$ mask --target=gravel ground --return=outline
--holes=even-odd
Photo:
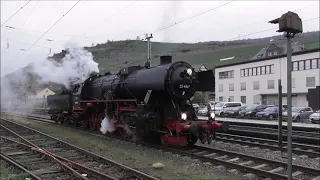
[[[209,147],[213,147],[217,149],[225,150],[242,153],[245,154],[256,156],[263,158],[285,162],[287,162],[287,158],[283,158],[280,151],[274,151],[267,149],[261,149],[257,147],[253,147],[245,146],[238,144],[233,144],[220,141],[214,141],[214,139],[210,145],[206,144],[203,144],[198,142],[197,145]],[[298,165],[314,168],[316,169],[320,169],[320,157],[314,158],[310,158],[307,156],[303,155],[299,156],[299,155],[294,154],[292,155],[293,159],[293,164]],[[284,157],[286,157],[287,153],[284,153]]]
[[[207,179],[224,180],[233,180],[258,179],[255,175],[242,173],[237,170],[232,169],[228,169],[222,166],[212,165],[211,163],[205,162],[187,157],[181,157],[181,156],[160,150],[152,149],[141,145],[137,145],[133,143],[109,138],[103,138],[92,135],[69,128],[51,124],[50,125],[43,123],[36,123],[29,120],[23,120],[20,118],[15,118],[15,121],[25,124],[33,128],[37,129],[78,146],[86,149],[110,159],[141,171],[154,176],[160,179],[168,179],[172,180],[179,179],[192,179],[203,180]],[[164,164],[164,168],[159,170],[152,168],[152,164],[160,162]]]

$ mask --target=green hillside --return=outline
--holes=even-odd
[[[152,65],[158,65],[160,62],[159,55],[173,55],[173,61],[185,61],[193,65],[203,64],[208,68],[214,68],[219,65],[221,65],[249,60],[251,58],[263,48],[268,46],[270,43],[270,39],[274,39],[273,43],[282,44],[286,44],[282,35],[269,37],[258,39],[250,39],[231,41],[214,41],[198,43],[172,43],[152,42]],[[102,44],[98,44],[92,47],[85,47],[88,51],[92,52],[95,61],[99,63],[100,72],[103,73],[108,71],[113,72],[117,72],[119,68],[134,65],[143,65],[147,57],[147,42],[135,40],[127,40],[125,41],[115,41]],[[293,41],[299,41],[307,49],[320,48],[319,31],[316,32],[309,32],[300,34],[295,37]],[[59,60],[63,57],[65,52],[61,52],[52,57]],[[227,58],[230,57],[234,57],[233,59],[225,61],[220,61],[220,59]]]

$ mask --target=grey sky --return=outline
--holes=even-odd
[[[54,52],[59,52],[69,40],[75,41],[82,45],[90,45],[93,43],[102,43],[108,40],[133,39],[143,35],[180,21],[191,16],[229,2],[230,1],[205,1],[201,2],[195,1],[116,1],[82,1],[54,27],[34,46],[21,58],[22,51],[19,49],[27,49],[65,13],[77,2],[75,1],[32,1],[1,27],[1,75],[5,74],[29,63],[31,58],[44,58],[49,52],[49,47]],[[192,42],[216,40],[231,40],[247,38],[253,38],[269,36],[279,34],[272,30],[247,36],[245,35],[276,27],[277,25],[267,24],[268,20],[279,17],[284,13],[288,11],[296,11],[303,20],[319,17],[319,1],[235,1],[224,6],[186,21],[154,34],[153,41],[179,42]],[[1,1],[1,24],[6,20],[28,1]],[[303,24],[304,31],[314,31],[319,30],[319,19],[314,19]],[[6,28],[5,26],[13,26],[15,29]],[[118,11],[129,5],[131,5],[120,12]],[[9,48],[7,48],[7,40],[9,43]],[[51,38],[51,42],[45,40]],[[114,17],[108,18],[115,13]]]

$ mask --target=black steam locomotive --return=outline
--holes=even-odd
[[[195,72],[191,65],[182,61],[172,63],[172,56],[160,56],[160,65],[152,67],[146,66],[134,66],[123,68],[116,74],[112,74],[108,73],[103,75],[98,74],[92,75],[83,82],[76,82],[72,83],[71,88],[58,95],[48,96],[47,100],[50,108],[49,112],[52,119],[58,122],[64,123],[66,122],[94,130],[100,128],[102,120],[106,119],[113,129],[108,131],[109,134],[118,133],[127,138],[134,134],[140,139],[158,139],[163,146],[173,145],[184,146],[188,144],[194,144],[199,138],[202,143],[211,142],[214,132],[218,129],[227,130],[228,124],[223,125],[214,121],[214,115],[206,121],[198,120],[190,100],[196,91],[214,91],[214,76],[213,71]]]

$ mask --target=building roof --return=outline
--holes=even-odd
[[[196,64],[198,65],[193,65],[193,69],[194,68],[196,72],[203,71],[205,71],[209,69],[203,64]]]
[[[280,54],[282,55],[268,57],[257,59],[252,59],[245,61],[230,63],[222,65],[216,66],[216,68],[220,68],[225,67],[237,65],[250,63],[263,61],[268,60],[270,60],[278,58],[286,57],[288,55],[284,54]],[[318,48],[313,49],[309,49],[301,51],[295,52],[292,53],[292,56],[297,55],[306,54],[308,53],[319,52],[320,50],[319,46]]]
[[[268,46],[263,48],[254,56],[249,60],[259,59],[267,57],[267,53],[268,49],[272,46],[276,46],[278,48],[282,50],[282,54],[286,54],[287,52],[287,44],[275,44],[273,43]],[[294,42],[292,42],[292,52],[296,52],[305,50],[304,45],[303,45],[298,41]],[[279,55],[275,55],[273,56],[277,56]]]

